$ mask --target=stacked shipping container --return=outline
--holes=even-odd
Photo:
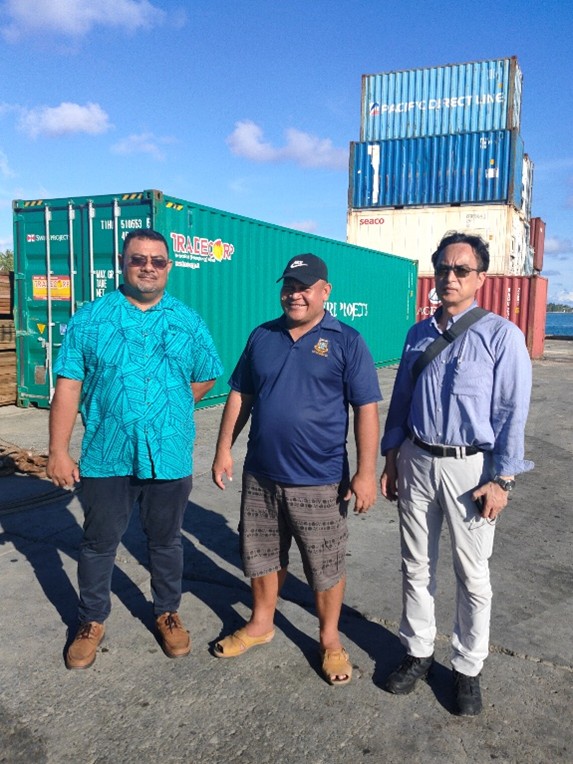
[[[347,234],[348,241],[389,251],[418,261],[420,275],[432,274],[430,255],[446,230],[479,231],[498,252],[493,259],[491,273],[524,275],[532,272],[532,254],[529,230],[533,166],[519,132],[521,108],[522,76],[516,57],[364,76],[362,83],[361,142],[351,143],[348,223]],[[385,221],[371,228],[364,223],[365,210],[376,210],[376,217]],[[418,214],[427,221],[420,225],[411,224]],[[502,241],[495,241],[502,231],[507,232]],[[427,218],[435,216],[435,221],[428,224]]]
[[[465,206],[406,207],[399,209],[353,209],[349,212],[347,230],[348,241],[360,241],[362,246],[378,249],[384,243],[388,250],[398,254],[408,251],[408,258],[418,260],[419,275],[432,275],[431,252],[447,230],[457,230],[479,235],[490,244],[490,273],[495,274],[525,273],[530,256],[529,230],[524,227],[520,214],[510,205],[463,205]]]
[[[361,140],[350,144],[347,238],[348,242],[393,253],[417,261],[419,274],[418,315],[419,319],[438,307],[428,299],[428,278],[433,272],[430,256],[445,232],[455,230],[478,234],[490,245],[490,275],[522,278],[540,270],[538,256],[534,264],[534,242],[539,248],[539,235],[530,230],[533,164],[526,152],[520,133],[522,75],[515,57],[492,60],[362,76]],[[519,290],[521,297],[513,302],[518,306],[509,317],[525,331],[519,305],[528,305],[523,295],[530,289],[542,300],[544,288],[508,279],[502,290]],[[491,296],[492,304],[485,306],[499,312],[488,289],[483,290],[484,299]],[[534,349],[530,344],[531,354],[540,354],[538,341]],[[530,315],[540,316],[537,305]]]

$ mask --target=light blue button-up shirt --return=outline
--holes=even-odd
[[[489,314],[475,323],[431,361],[414,384],[411,371],[416,360],[440,334],[436,315],[414,325],[408,332],[394,387],[382,442],[382,453],[400,446],[410,432],[426,443],[459,446],[475,446],[492,453],[494,474],[514,475],[533,469],[533,463],[524,459],[524,436],[531,392],[532,370],[523,334],[517,326],[494,314]],[[448,321],[448,327],[461,317],[463,313]]]
[[[85,477],[104,477],[134,475],[140,478],[177,479],[192,474],[192,458],[195,433],[193,395],[190,383],[214,379],[222,373],[222,366],[210,334],[202,318],[194,311],[166,293],[159,303],[142,312],[118,290],[80,308],[70,321],[62,346],[54,365],[54,371],[58,376],[83,381],[80,409],[85,428],[80,461],[80,474]]]

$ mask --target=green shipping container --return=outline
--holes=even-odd
[[[280,314],[278,279],[287,261],[296,254],[310,251],[326,260],[333,288],[327,308],[338,318],[356,327],[365,337],[378,367],[398,361],[407,329],[415,320],[417,263],[399,257],[251,219],[168,196],[154,189],[141,192],[102,196],[13,202],[15,267],[15,315],[17,350],[18,405],[49,407],[55,384],[52,368],[70,317],[80,305],[115,289],[122,282],[118,262],[123,240],[130,231],[150,227],[162,233],[170,245],[170,257],[174,260],[167,291],[198,311],[210,328],[226,370],[202,405],[222,404],[228,392],[227,381],[253,327]]]

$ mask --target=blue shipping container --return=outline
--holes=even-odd
[[[522,74],[515,57],[492,60],[362,76],[361,130],[360,141],[369,141],[421,137],[425,136],[497,130],[520,129]]]
[[[517,131],[495,131],[387,141],[351,143],[350,162],[349,207],[356,208],[491,203],[511,204],[518,210],[522,208],[524,149],[523,141]]]

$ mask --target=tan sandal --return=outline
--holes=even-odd
[[[323,675],[329,684],[335,686],[344,685],[350,682],[352,677],[352,664],[350,663],[349,656],[344,647],[336,650],[321,649],[320,653],[322,661],[321,667]],[[347,678],[337,680],[337,676],[344,676]]]
[[[239,656],[253,647],[271,642],[275,635],[275,629],[261,636],[253,637],[247,634],[245,626],[232,634],[216,642],[213,652],[216,657],[221,658],[231,658]]]

